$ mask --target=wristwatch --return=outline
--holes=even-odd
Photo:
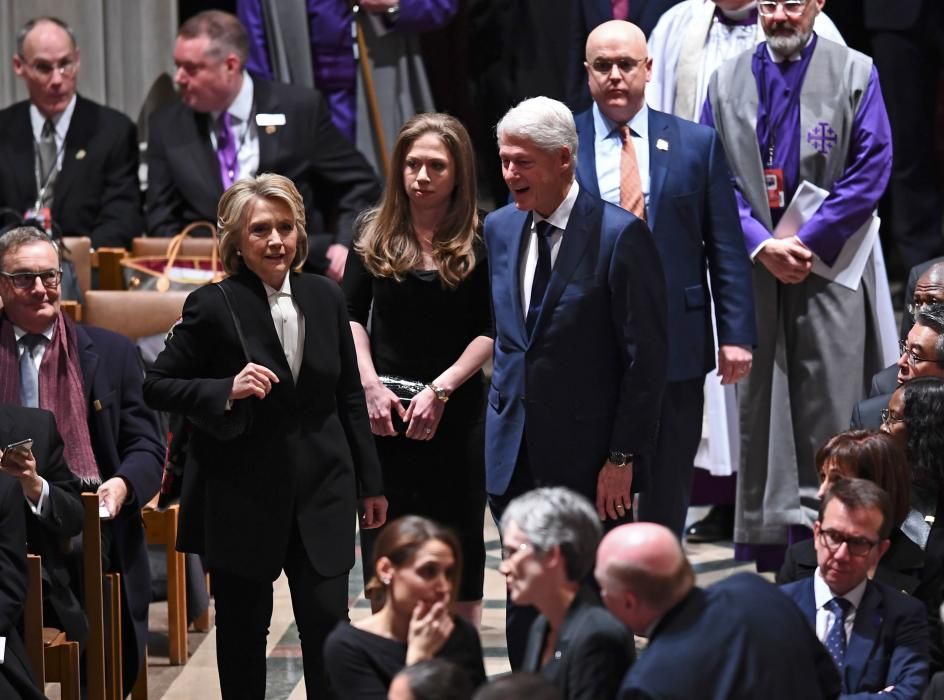
[[[425,386],[428,388],[434,393],[437,399],[444,402],[448,401],[449,397],[447,390],[443,388],[438,386],[433,383],[430,383]]]
[[[631,453],[626,453],[614,450],[609,452],[608,457],[608,461],[618,468],[623,468],[633,460],[634,455]]]

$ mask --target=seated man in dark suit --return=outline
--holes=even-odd
[[[906,339],[900,342],[901,356],[897,364],[879,373],[884,374],[892,369],[896,369],[896,383],[885,393],[862,400],[854,407],[851,423],[851,428],[878,428],[882,423],[882,410],[887,408],[890,397],[896,388],[908,380],[920,377],[944,377],[944,303],[931,303],[916,308],[915,324],[909,332]]]
[[[889,586],[868,578],[889,546],[889,535],[893,521],[891,501],[887,493],[872,482],[862,479],[843,479],[833,485],[822,500],[818,519],[813,528],[818,565],[814,576],[783,586],[782,590],[794,601],[829,652],[840,672],[843,694],[881,694],[903,699],[919,699],[928,682],[928,632],[924,606],[917,600]]]
[[[224,190],[237,179],[270,171],[291,178],[304,197],[310,250],[307,265],[339,282],[343,274],[356,216],[376,201],[379,191],[375,174],[365,159],[332,124],[328,106],[319,92],[302,87],[252,79],[245,70],[250,40],[236,16],[211,9],[193,16],[180,27],[174,49],[175,78],[182,100],[155,113],[150,121],[148,151],[147,225],[150,236],[173,236],[187,224],[201,219],[216,222],[217,203]]]
[[[653,698],[696,698],[714,700],[733,698],[763,698],[769,700],[836,698],[841,687],[835,666],[800,614],[773,586],[755,574],[737,574],[705,589],[695,587],[694,573],[675,535],[660,524],[638,523],[617,527],[603,539],[597,553],[595,573],[605,605],[637,635],[649,637],[648,646],[624,677],[618,697],[622,700]]]
[[[906,287],[905,300],[912,300],[904,307],[901,324],[900,337],[905,339],[914,323],[914,314],[918,307],[926,304],[944,302],[944,257],[939,257],[915,266],[910,271]]]
[[[141,199],[138,177],[138,146],[135,126],[127,116],[75,94],[81,56],[71,28],[58,18],[42,17],[28,21],[18,32],[13,68],[25,84],[30,98],[0,111],[0,161],[5,165],[0,172],[0,207],[8,207],[29,218],[48,219],[47,211],[61,235],[91,237],[93,247],[112,246],[129,247],[132,238],[142,232]]]
[[[69,467],[88,490],[95,490],[110,519],[102,522],[103,554],[107,570],[121,572],[123,683],[130,690],[144,662],[150,597],[150,574],[140,510],[159,490],[165,451],[155,415],[144,403],[142,394],[143,370],[136,347],[125,337],[100,328],[74,324],[59,308],[60,261],[58,251],[47,236],[31,227],[20,227],[0,237],[0,403],[46,408],[55,415]]]
[[[0,462],[0,471],[17,479],[23,491],[29,552],[42,557],[43,571],[44,624],[64,629],[69,639],[84,644],[88,631],[88,624],[83,610],[69,583],[70,578],[64,553],[69,539],[81,533],[83,525],[83,508],[80,496],[81,484],[65,462],[63,441],[51,411],[12,405],[0,405],[0,447],[27,439],[32,441],[31,449],[7,451]]]
[[[25,604],[27,589],[26,550],[26,530],[21,502],[22,495],[16,479],[0,472],[0,639],[4,640],[4,648],[0,656],[0,696],[6,700],[38,700],[46,698],[36,685],[18,628]]]

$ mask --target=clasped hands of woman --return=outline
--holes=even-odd
[[[427,387],[413,397],[408,407],[404,407],[399,397],[377,379],[376,383],[364,387],[371,429],[374,435],[383,436],[394,436],[398,434],[393,425],[393,414],[396,413],[407,427],[404,433],[406,437],[417,440],[428,441],[434,437],[445,408],[445,402],[437,398],[435,393]]]

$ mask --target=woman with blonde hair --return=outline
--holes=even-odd
[[[178,549],[203,554],[213,578],[217,633],[217,661],[223,698],[264,698],[266,683],[266,638],[273,606],[272,582],[285,570],[301,641],[308,697],[324,697],[329,692],[323,664],[323,642],[337,621],[347,620],[348,573],[354,563],[355,513],[361,507],[361,529],[382,525],[386,512],[379,465],[370,433],[345,303],[337,285],[319,276],[299,273],[307,251],[303,199],[289,178],[266,173],[237,182],[224,193],[218,207],[221,258],[229,278],[189,294],[182,315],[145,380],[144,396],[152,408],[185,415],[193,425],[184,472]]]
[[[443,114],[419,114],[404,125],[395,144],[385,193],[378,207],[363,215],[343,282],[370,422],[380,456],[391,519],[407,514],[423,515],[452,528],[459,535],[465,567],[458,589],[457,611],[475,624],[480,616],[484,570],[483,518],[485,501],[483,431],[485,384],[481,368],[491,355],[494,336],[486,259],[476,198],[474,156],[469,136],[458,120]],[[366,580],[370,579],[371,549],[376,533],[361,533]]]

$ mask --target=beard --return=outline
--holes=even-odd
[[[772,25],[766,37],[769,48],[777,55],[783,58],[787,58],[796,54],[805,47],[812,34],[812,25],[803,32],[784,22]],[[774,33],[785,29],[789,34],[780,34]]]

